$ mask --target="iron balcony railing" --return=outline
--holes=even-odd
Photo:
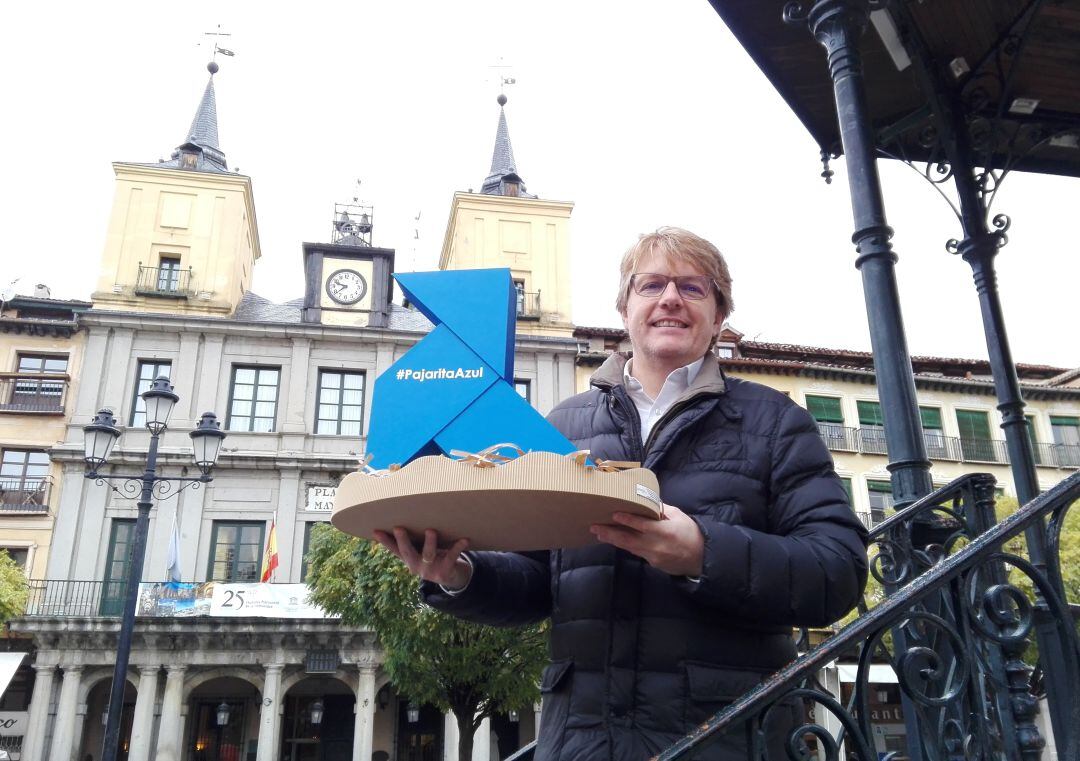
[[[10,478],[0,478],[0,512],[39,513],[48,513],[49,497],[51,489],[51,477],[47,476],[40,477]]]
[[[30,617],[82,618],[87,617],[120,617],[123,611],[126,583],[120,581],[29,580],[28,585],[28,596],[24,615]]]
[[[0,413],[31,414],[63,414],[70,377],[65,374],[6,373],[0,373]]]
[[[136,294],[162,297],[185,298],[191,296],[192,271],[190,267],[183,269],[176,267],[148,267],[140,264],[135,290]]]
[[[516,314],[519,319],[538,319],[540,316],[540,292],[527,292],[519,290],[516,293]]]
[[[928,456],[934,460],[947,460],[960,462],[1009,464],[1006,442],[1002,440],[967,438],[945,436],[934,430],[924,431],[924,441]],[[835,451],[887,455],[887,445],[883,429],[875,427],[848,428],[839,424],[818,422],[819,433],[829,449]],[[1035,443],[1034,447],[1035,461],[1039,466],[1062,468],[1080,468],[1080,445],[1068,444],[1049,444]]]

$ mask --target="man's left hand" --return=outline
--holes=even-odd
[[[701,576],[703,566],[704,538],[696,522],[675,506],[664,505],[664,518],[659,520],[618,512],[612,515],[613,524],[594,524],[589,529],[599,541],[616,546],[642,558],[653,567],[672,575]]]

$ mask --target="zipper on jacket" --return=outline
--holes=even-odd
[[[643,466],[645,455],[645,448],[641,439],[641,421],[635,404],[630,403],[629,405],[623,401],[617,391],[613,388],[610,395],[616,403],[633,423],[631,427],[631,436],[638,462]]]
[[[678,403],[669,408],[665,413],[654,425],[651,429],[648,438],[643,447],[642,462],[644,466],[644,460],[650,446],[654,441],[659,431],[668,423],[684,410],[692,406],[703,399],[712,398],[721,394],[698,394],[691,398]],[[639,423],[639,436],[640,434],[640,421]]]

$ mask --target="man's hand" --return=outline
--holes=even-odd
[[[403,527],[395,527],[392,534],[384,531],[375,531],[373,535],[378,542],[401,560],[412,573],[425,580],[431,581],[451,590],[459,590],[467,586],[472,574],[472,566],[460,556],[468,548],[469,540],[465,538],[457,540],[450,548],[443,550],[438,549],[438,533],[433,529],[425,529],[425,538],[421,549],[418,552],[407,532]]]
[[[659,520],[618,512],[612,515],[613,524],[594,524],[589,528],[599,541],[616,546],[642,558],[652,566],[671,575],[700,576],[703,569],[704,538],[696,522],[676,507],[664,505],[664,518]]]

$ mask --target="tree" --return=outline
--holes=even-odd
[[[1066,513],[1060,534],[1059,552],[1058,559],[1062,577],[1066,603],[1080,604],[1080,503],[1074,503]],[[1012,566],[1008,566],[1010,582],[1023,590],[1033,599],[1034,585],[1028,576]],[[995,505],[998,519],[1002,520],[1019,510],[1017,500],[1012,497],[999,497]],[[1005,551],[1029,560],[1026,537],[1022,533],[1005,543]],[[1050,519],[1049,514],[1043,521],[1048,524]]]
[[[5,622],[11,618],[24,613],[28,595],[28,586],[26,577],[22,568],[11,558],[6,550],[0,550],[0,623]]]
[[[308,556],[311,600],[351,625],[368,626],[376,632],[385,653],[384,667],[396,688],[417,703],[428,703],[455,713],[459,731],[458,759],[464,761],[471,759],[474,734],[484,719],[500,712],[529,710],[539,697],[539,677],[547,658],[547,624],[516,628],[496,628],[468,623],[430,608],[420,601],[417,581],[395,557],[378,544],[348,536],[326,524],[313,529]]]

